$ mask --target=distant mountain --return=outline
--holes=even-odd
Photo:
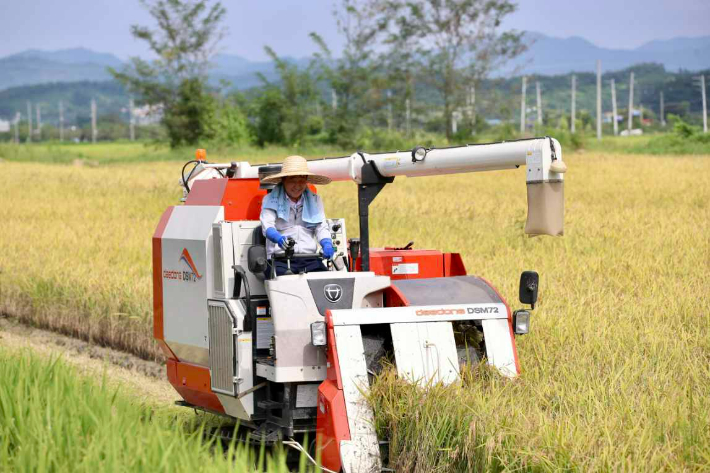
[[[214,67],[210,72],[210,77],[213,82],[218,82],[225,79],[235,87],[242,90],[257,86],[262,85],[262,82],[259,78],[259,74],[263,75],[269,82],[274,82],[278,80],[278,75],[274,63],[270,61],[260,62],[252,62],[239,56],[226,54],[217,54],[212,62]],[[285,57],[282,59],[301,68],[307,67],[312,58],[299,58]]]
[[[96,52],[83,48],[54,51],[28,50],[0,59],[0,90],[17,87],[58,82],[101,81],[111,80],[112,76],[107,72],[107,67],[120,69],[127,64],[112,54]],[[236,55],[217,54],[212,61],[213,68],[210,72],[210,80],[216,84],[225,79],[238,89],[247,89],[262,84],[257,74],[262,74],[268,81],[274,81],[279,78],[272,61],[252,61]],[[306,66],[311,59],[284,58],[286,60],[299,66]]]
[[[0,90],[21,86],[56,82],[97,81],[104,81],[112,78],[106,70],[106,66],[94,64],[69,64],[51,61],[39,58],[17,56],[9,58],[0,59]]]
[[[611,49],[598,47],[581,37],[556,38],[533,32],[524,34],[524,41],[528,46],[528,50],[519,57],[507,64],[498,74],[507,75],[517,72],[531,74],[562,74],[573,71],[577,72],[592,71],[596,70],[596,61],[601,59],[603,71],[619,70],[641,63],[658,63],[663,65],[667,71],[675,71],[680,69],[691,70],[698,70],[710,67],[710,36],[694,38],[676,38],[668,40],[657,40],[647,43],[636,49]]]
[[[99,53],[82,48],[51,51],[29,50],[0,59],[0,90],[13,87],[55,82],[100,81],[110,80],[111,76],[106,70],[107,66],[119,67],[123,64],[116,56],[106,53]]]
[[[636,49],[637,51],[650,52],[670,52],[688,50],[707,50],[710,46],[710,36],[706,36],[704,37],[691,38],[685,37],[680,37],[667,40],[653,40],[643,45]]]
[[[103,66],[120,67],[123,63],[119,58],[109,53],[98,53],[85,48],[74,48],[55,51],[45,51],[33,49],[29,50],[10,56],[4,59],[23,58],[31,58],[64,64],[93,64]]]
[[[604,71],[621,70],[640,63],[655,63],[663,65],[668,72],[682,69],[694,71],[710,68],[710,36],[651,41],[635,49],[612,49],[599,47],[580,37],[556,38],[533,32],[527,32],[523,40],[529,47],[527,52],[504,66],[496,75],[503,76],[522,73],[529,74],[559,74],[594,71],[597,59],[601,60]],[[106,69],[107,65],[119,69],[125,64],[120,59],[110,53],[100,53],[82,48],[54,51],[29,50],[0,59],[0,90],[20,86],[57,82],[96,81],[112,80]],[[213,68],[210,72],[210,80],[215,83],[226,80],[239,89],[247,89],[261,84],[259,73],[270,81],[277,81],[278,75],[272,61],[252,61],[236,55],[220,54],[213,59]],[[301,67],[306,67],[312,58],[284,58],[288,61]]]

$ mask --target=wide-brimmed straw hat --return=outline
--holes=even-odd
[[[296,176],[303,176],[307,177],[307,182],[312,184],[321,185],[327,184],[331,182],[330,178],[325,176],[316,174],[309,172],[307,161],[304,157],[295,155],[286,158],[283,163],[282,168],[280,173],[271,175],[263,178],[262,182],[266,184],[276,184],[280,183],[283,177]]]

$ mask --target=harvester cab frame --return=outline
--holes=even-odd
[[[361,472],[380,471],[380,442],[374,428],[373,413],[365,398],[372,376],[378,372],[383,356],[393,364],[399,376],[414,383],[450,383],[459,379],[461,366],[483,359],[506,377],[516,377],[520,371],[514,335],[529,332],[530,312],[524,309],[513,311],[494,286],[485,279],[468,275],[460,254],[412,248],[412,244],[399,248],[371,248],[369,242],[369,207],[381,190],[398,176],[415,177],[525,167],[528,196],[527,234],[562,235],[564,165],[559,143],[550,137],[439,149],[422,147],[390,153],[355,153],[349,156],[308,161],[310,171],[341,181],[352,180],[358,185],[359,236],[348,239],[345,219],[328,219],[335,250],[334,263],[328,271],[277,276],[265,277],[267,261],[259,215],[263,198],[273,186],[262,183],[264,177],[280,171],[279,164],[253,165],[246,162],[208,164],[204,150],[199,150],[188,175],[182,170],[183,204],[166,209],[153,236],[154,336],[167,357],[168,378],[187,406],[238,419],[254,442],[279,442],[294,446],[294,436],[309,433],[324,467],[332,471]],[[535,307],[540,277],[533,270],[520,275],[519,302]],[[288,247],[274,257],[287,260],[315,255],[296,254]]]

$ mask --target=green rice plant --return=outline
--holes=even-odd
[[[79,376],[75,369],[58,359],[40,359],[28,351],[13,352],[0,349],[0,471],[77,472],[96,472],[159,471],[164,472],[253,471],[288,472],[284,452],[279,450],[272,455],[257,452],[235,441],[224,446],[216,437],[207,436],[206,424],[188,420],[169,411],[157,410],[109,387],[106,378],[95,380]]]

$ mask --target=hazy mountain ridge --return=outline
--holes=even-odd
[[[499,71],[498,75],[508,75],[512,73],[562,74],[573,71],[594,71],[597,58],[602,60],[603,71],[623,69],[635,64],[653,62],[662,64],[668,71],[705,69],[710,67],[710,36],[691,38],[680,37],[667,40],[654,40],[634,49],[612,49],[599,47],[581,37],[556,38],[529,31],[523,40],[530,45],[528,51]],[[29,50],[0,59],[0,90],[12,87],[55,82],[94,81],[110,80],[111,76],[106,70],[107,66],[119,68],[126,64],[113,54],[94,52],[84,47],[55,51]],[[269,80],[275,80],[277,75],[272,61],[252,61],[233,54],[218,54],[214,59],[210,76],[213,81],[226,80],[241,90],[260,85],[259,72]],[[304,67],[310,62],[310,58],[286,58],[291,62]]]
[[[710,67],[710,36],[694,38],[675,38],[667,40],[654,40],[634,49],[613,49],[598,47],[582,37],[554,38],[538,33],[526,33],[524,40],[530,46],[527,51],[504,67],[498,74],[506,75],[512,72],[536,74],[562,74],[570,72],[595,71],[596,61],[601,59],[603,72],[623,69],[639,63],[660,63],[669,71],[688,70],[700,70]]]
[[[51,51],[46,51],[34,49],[27,50],[1,59],[0,60],[9,59],[38,59],[51,62],[65,64],[93,64],[103,66],[120,67],[124,63],[119,58],[112,54],[96,52],[85,48],[72,48],[63,50]]]

